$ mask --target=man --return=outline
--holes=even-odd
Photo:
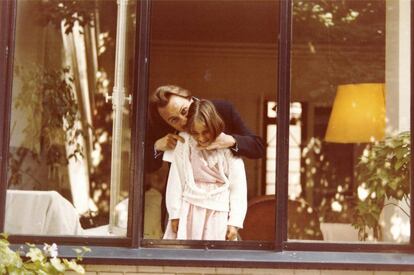
[[[174,149],[178,142],[184,142],[183,138],[177,134],[181,131],[186,131],[187,117],[188,111],[191,104],[196,98],[192,97],[189,91],[178,86],[173,85],[159,86],[150,99],[150,104],[149,108],[150,116],[150,122],[148,134],[147,152],[153,151],[153,154],[147,154],[146,165],[147,172],[151,172],[159,169],[162,164],[162,155],[165,151]],[[225,126],[224,132],[219,135],[214,142],[204,149],[209,150],[221,148],[230,148],[234,155],[255,159],[263,158],[265,154],[265,145],[261,137],[255,135],[246,127],[239,114],[230,102],[223,100],[211,100],[224,122]],[[162,221],[166,220],[165,198],[164,191],[162,206]]]
[[[189,91],[177,86],[171,85],[165,85],[157,88],[155,92],[150,99],[150,120],[149,139],[148,146],[153,147],[154,155],[147,159],[149,166],[147,170],[152,171],[156,170],[161,166],[162,152],[174,149],[177,142],[183,142],[182,138],[177,133],[177,131],[186,131],[187,115],[189,107],[194,99],[191,95]],[[225,124],[225,130],[212,144],[205,148],[207,150],[222,148],[230,148],[235,155],[255,159],[264,157],[265,153],[265,146],[262,139],[254,134],[246,127],[239,114],[230,102],[223,100],[212,100],[213,104],[223,120]]]

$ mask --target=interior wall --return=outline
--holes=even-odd
[[[154,43],[151,53],[150,82],[150,92],[154,91],[159,85],[173,84],[178,85],[190,90],[194,95],[201,98],[214,99],[218,98],[227,100],[234,104],[247,126],[257,135],[262,136],[263,99],[276,100],[277,71],[276,54],[276,49],[270,45],[253,45],[239,44],[211,45],[207,44],[199,45],[187,45],[171,43]],[[257,194],[261,179],[261,160],[245,160],[250,197]]]
[[[170,41],[154,41],[151,46],[150,71],[150,92],[154,91],[159,85],[174,84],[189,89],[196,96],[209,99],[219,98],[228,100],[234,104],[248,127],[258,135],[263,136],[263,100],[271,100],[276,101],[277,89],[277,48],[275,44],[229,43],[205,43]],[[353,60],[361,68],[366,68],[367,75],[362,76],[361,81],[374,82],[383,82],[383,75],[384,57],[378,53],[383,52],[384,48],[375,50],[369,46],[344,47],[332,44],[329,51],[325,47],[319,50],[326,54],[314,54],[305,45],[295,44],[292,50],[291,102],[297,101],[309,103],[313,106],[331,106],[335,95],[336,87],[345,76],[329,65],[333,56],[330,52],[342,52],[342,59],[336,60],[338,68],[346,68],[345,64],[347,60]],[[262,179],[261,170],[262,161],[245,159],[249,185],[249,196],[259,194]],[[306,133],[312,133],[313,120],[308,122]],[[342,78],[332,79],[329,76],[338,74]]]

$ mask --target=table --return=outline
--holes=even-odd
[[[46,235],[82,235],[84,231],[81,226],[79,220],[79,215],[72,204],[56,191],[40,191],[18,190],[8,190],[6,197],[5,226],[4,231],[11,234]]]

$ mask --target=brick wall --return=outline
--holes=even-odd
[[[270,269],[238,268],[191,267],[180,267],[158,266],[129,266],[111,265],[107,266],[103,265],[89,265],[85,267],[87,271],[86,275],[153,275],[157,274],[174,275],[234,275],[238,274],[265,275],[414,275],[414,272],[382,271],[373,271],[329,270],[308,270]]]

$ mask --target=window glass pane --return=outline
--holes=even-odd
[[[150,94],[154,93],[157,87],[170,84],[187,89],[196,97],[209,100],[220,99],[232,104],[234,109],[223,103],[214,104],[225,123],[225,134],[240,135],[242,123],[255,135],[263,138],[264,142],[259,142],[256,137],[250,137],[247,144],[242,138],[238,140],[238,145],[245,167],[237,173],[247,176],[247,193],[248,207],[243,229],[238,232],[242,240],[272,240],[274,236],[274,213],[275,201],[273,195],[267,196],[266,189],[274,189],[275,177],[274,167],[267,172],[265,160],[266,152],[271,159],[275,161],[275,117],[266,115],[275,105],[276,100],[277,70],[278,1],[274,0],[255,1],[249,0],[223,1],[156,1],[152,1],[151,21]],[[163,235],[162,224],[164,220],[162,214],[165,208],[163,199],[169,168],[165,162],[161,168],[148,169],[144,230],[145,238],[160,239]],[[174,132],[172,128],[164,130],[165,122],[160,120],[149,125],[150,154],[152,158],[154,141],[162,137],[169,131]],[[218,227],[226,229],[227,222],[231,223],[228,212],[229,201],[225,201],[218,217],[223,218]],[[185,213],[185,209],[180,209],[180,224],[184,225],[195,217]],[[197,237],[188,236],[184,239],[205,239],[210,240],[225,239],[224,234],[219,237],[208,235]],[[247,199],[246,195],[237,197],[241,201],[233,210],[243,212],[243,202]],[[217,185],[206,186],[202,183],[197,182],[200,188],[218,188],[222,185],[220,176]],[[204,205],[208,211],[213,210],[217,212],[218,208]],[[267,186],[266,177],[273,180],[269,188]],[[267,143],[272,147],[266,151],[266,147],[258,144]],[[235,114],[240,114],[241,122],[236,120]],[[203,225],[196,223],[194,231]],[[200,214],[199,219],[204,219],[206,214]],[[229,176],[229,169],[224,172],[230,178],[235,176]],[[244,215],[237,214],[242,222]],[[192,201],[191,208],[198,202]],[[258,232],[257,228],[263,228],[262,232]],[[266,104],[272,101],[273,107]]]
[[[115,77],[115,53],[117,6],[116,1],[18,1],[11,114],[10,141],[8,161],[7,192],[5,231],[10,234],[100,236],[126,236],[129,177],[131,106],[118,100],[121,115],[117,114],[110,101],[106,103],[106,95],[112,94]],[[132,65],[134,61],[135,3],[130,1],[124,20],[127,45],[125,52],[124,82],[118,83],[125,87],[126,95],[131,94],[132,78]],[[123,124],[117,124],[117,129],[113,128],[113,119],[122,117]],[[113,211],[114,226],[109,230],[109,217]],[[118,178],[112,178],[114,164],[116,163]],[[110,199],[115,190],[119,190],[114,200]],[[117,144],[111,145],[117,132]],[[114,151],[118,152],[113,160]]]
[[[291,100],[300,104],[302,112],[296,123],[290,124],[290,136],[297,134],[298,139],[290,139],[290,154],[297,156],[295,164],[289,162],[289,171],[296,170],[300,165],[300,172],[289,178],[289,187],[298,181],[301,191],[294,201],[289,201],[289,239],[322,240],[328,242],[407,243],[410,237],[409,208],[409,181],[410,157],[409,150],[410,128],[410,36],[410,1],[361,1],[351,0],[309,1],[293,0],[293,14]],[[293,147],[298,143],[300,154]],[[296,231],[293,235],[294,228],[304,228]],[[290,198],[293,191],[289,189]]]

